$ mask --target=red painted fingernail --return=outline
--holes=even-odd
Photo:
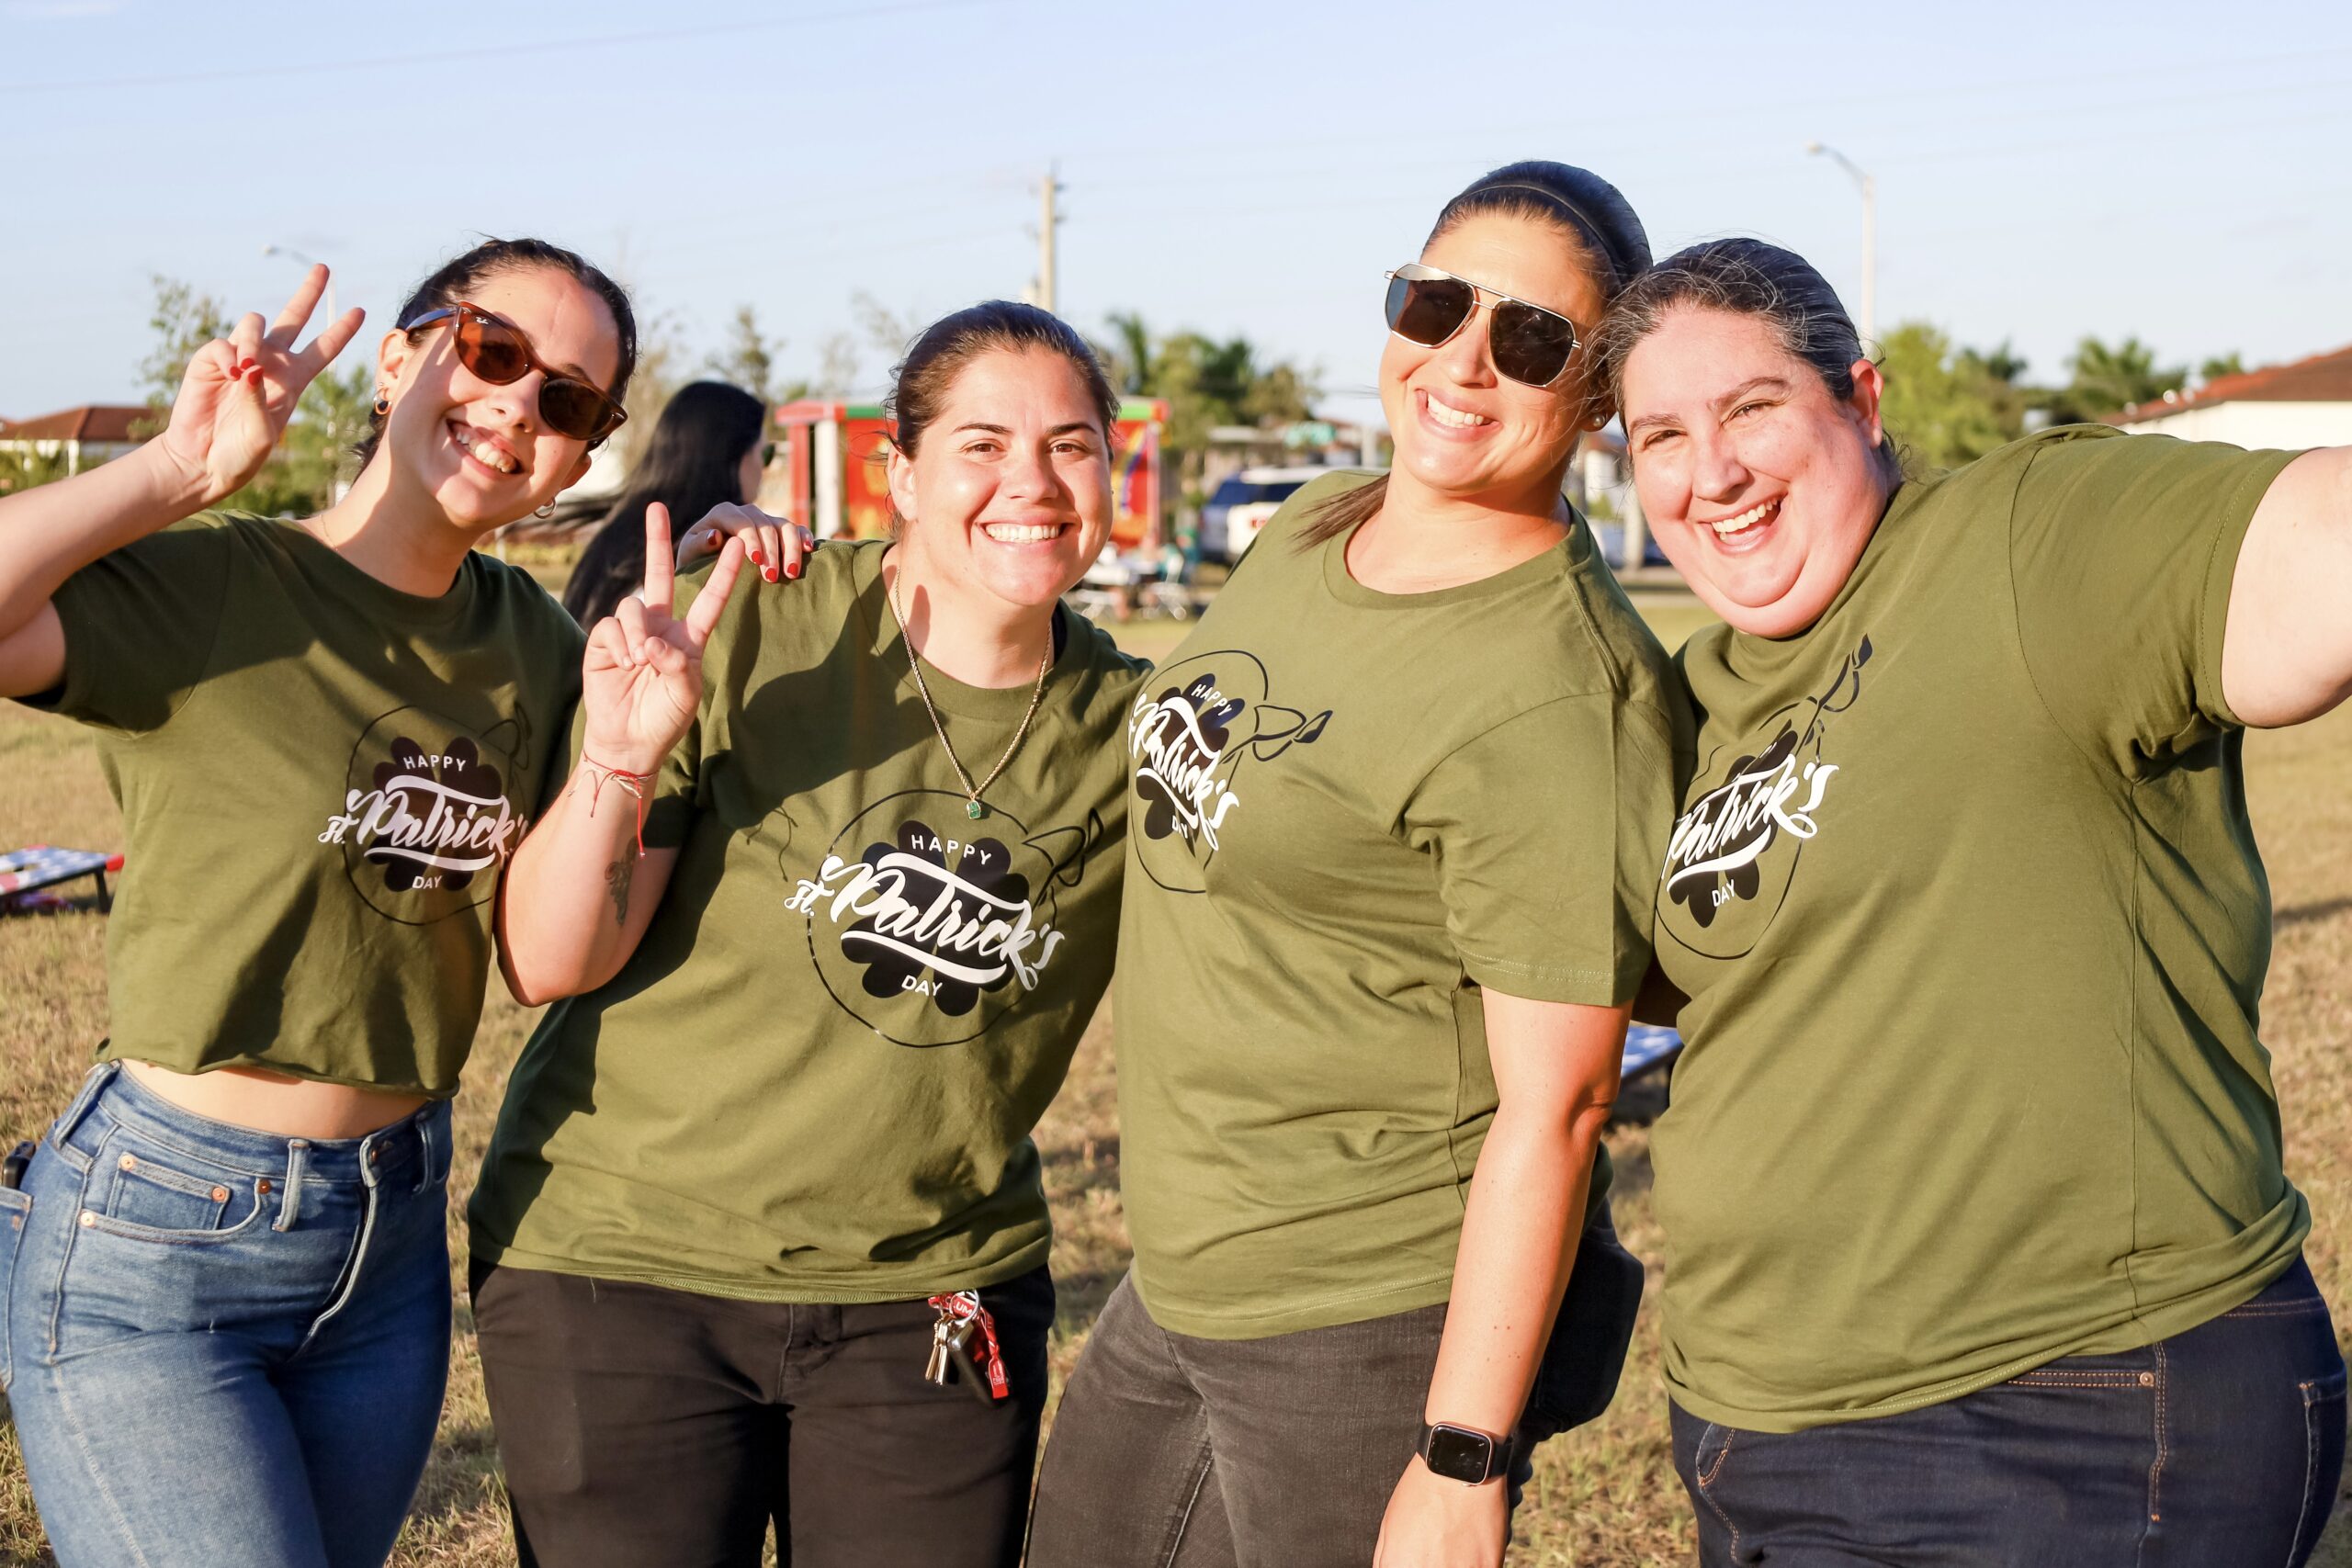
[[[759,551],[755,548],[747,548],[746,554],[749,560],[756,566],[762,566],[765,564]]]
[[[778,573],[773,567],[764,567],[763,570],[763,575],[765,581],[773,583],[778,581]]]
[[[796,579],[801,574],[801,563],[796,560],[788,567],[786,576]]]

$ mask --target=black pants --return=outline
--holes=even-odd
[[[1702,1568],[1757,1563],[1799,1568],[2298,1568],[2307,1561],[2331,1512],[2346,1452],[2346,1371],[2326,1307],[2301,1262],[2247,1304],[2171,1338],[2125,1354],[2064,1358],[1992,1388],[1917,1411],[1780,1435],[1729,1428],[1673,1409],[1674,1460],[1697,1511]]]
[[[768,1524],[775,1525],[782,1563],[805,1568],[918,1562],[927,1568],[1011,1568],[1018,1562],[1046,1376],[1055,1291],[1045,1269],[980,1291],[996,1324],[1012,1389],[1009,1398],[986,1405],[962,1382],[937,1387],[922,1376],[936,1315],[923,1301],[835,1305],[748,1303],[644,1285],[475,1263],[470,1279],[481,1356],[524,1568],[757,1568]]]
[[[1028,1568],[1363,1568],[1371,1562],[1388,1500],[1415,1451],[1447,1310],[1442,1304],[1347,1325],[1247,1340],[1213,1340],[1172,1334],[1154,1324],[1128,1281],[1122,1281],[1100,1316],[1061,1401],[1039,1480]],[[1642,1266],[1619,1246],[1604,1213],[1583,1236],[1562,1312],[1514,1439],[1510,1486],[1515,1506],[1537,1441],[1600,1414],[1616,1385],[1641,1293]]]

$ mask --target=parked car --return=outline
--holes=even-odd
[[[1199,559],[1230,565],[1239,560],[1262,526],[1287,499],[1307,483],[1333,470],[1324,466],[1247,468],[1226,479],[1203,506],[1198,538]]]

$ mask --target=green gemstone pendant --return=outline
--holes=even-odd
[[[976,798],[967,800],[967,817],[973,819],[980,819],[985,814],[985,807],[979,800]]]

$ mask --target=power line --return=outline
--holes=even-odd
[[[570,51],[743,33],[910,13],[967,9],[1004,4],[1007,0],[900,0],[892,4],[866,5],[742,22],[652,29],[459,49],[447,49],[353,60],[236,67],[204,72],[81,79],[60,82],[0,82],[0,94],[29,95],[203,84],[261,78],[328,74],[447,63],[452,61]]]

